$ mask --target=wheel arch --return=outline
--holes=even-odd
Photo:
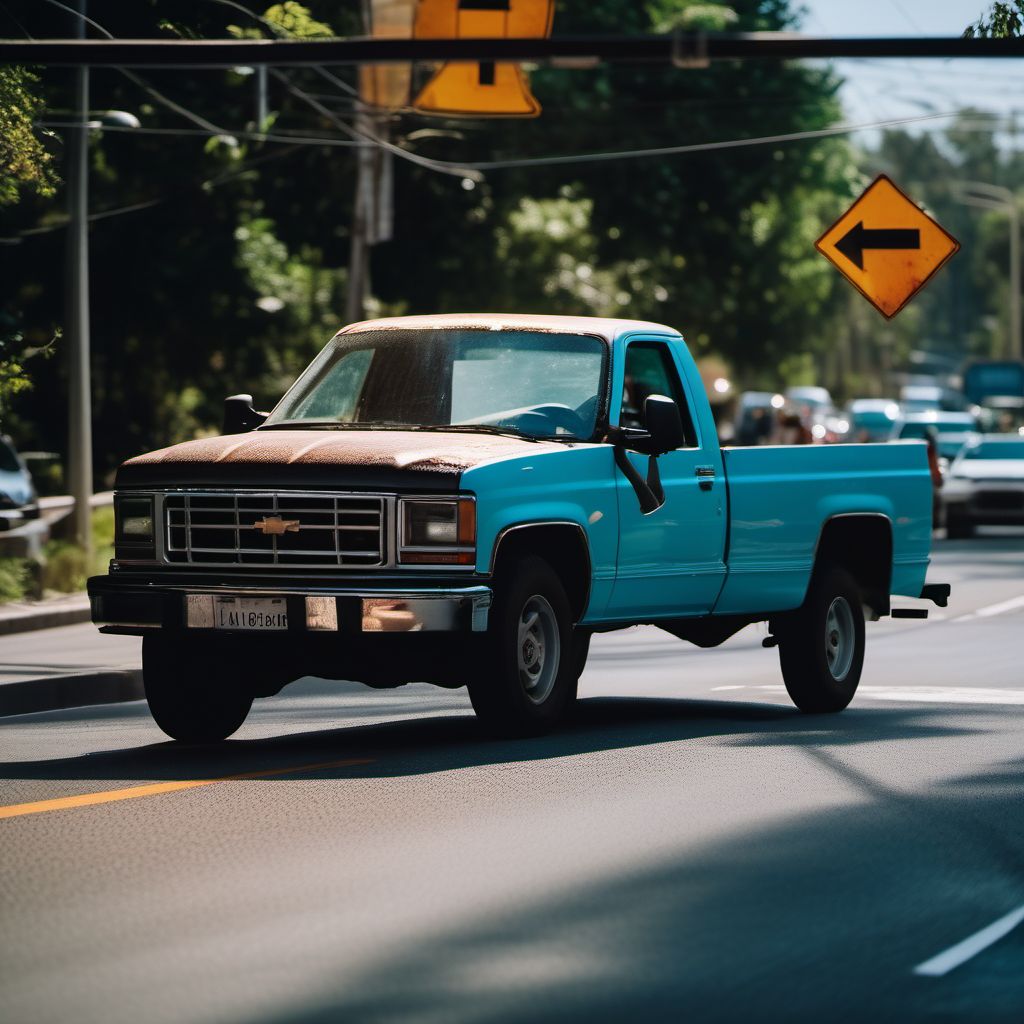
[[[893,530],[891,518],[882,512],[858,512],[854,513],[841,513],[830,517],[823,523],[816,543],[812,572],[817,572],[825,563],[841,566],[855,579],[874,617],[889,615],[893,562]]]
[[[502,529],[497,536],[491,555],[489,570],[491,575],[500,577],[509,561],[524,554],[535,554],[549,562],[557,573],[565,588],[575,623],[585,615],[590,596],[592,576],[592,561],[589,540],[581,524],[568,520],[541,520],[510,525]]]

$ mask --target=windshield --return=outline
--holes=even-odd
[[[22,470],[13,449],[2,439],[0,439],[0,471],[18,473]]]
[[[265,422],[266,427],[285,425],[439,428],[455,427],[502,430],[540,438],[560,437],[588,440],[594,436],[606,355],[605,344],[594,337],[525,331],[438,330],[368,331],[337,337],[322,351]]]
[[[884,412],[867,410],[853,413],[852,418],[855,427],[859,427],[889,430],[891,428],[894,420]]]
[[[994,441],[984,442],[968,447],[963,454],[964,459],[1006,460],[1011,459],[1024,459],[1024,440],[1019,441]]]
[[[970,422],[966,422],[962,420],[949,421],[937,420],[930,420],[926,422],[905,423],[900,430],[899,437],[906,439],[925,439],[928,435],[929,431],[934,430],[941,434],[960,435],[972,432],[974,425]]]

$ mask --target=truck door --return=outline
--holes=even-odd
[[[639,339],[628,342],[625,358],[619,425],[644,429],[644,400],[653,393],[671,397],[680,408],[686,436],[685,446],[659,457],[659,468],[666,499],[661,509],[644,516],[630,482],[618,471],[616,489],[619,518],[619,544],[616,576],[608,616],[630,618],[645,614],[660,616],[706,614],[712,609],[725,578],[724,553],[727,511],[722,462],[717,436],[700,436],[712,430],[709,415],[699,430],[693,402],[684,385],[673,353],[667,341]],[[628,456],[643,476],[647,473],[647,456],[632,453]]]

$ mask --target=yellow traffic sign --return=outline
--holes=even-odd
[[[958,242],[935,221],[926,214],[885,175],[880,175],[844,214],[815,242],[815,247],[887,318],[893,318],[960,247]]]
[[[530,91],[526,76],[518,64],[510,63],[446,63],[420,92],[412,105],[421,112],[453,116],[486,116],[533,117],[540,113],[540,105]],[[414,32],[415,38],[543,38],[550,34],[554,10],[554,0],[420,0],[416,13]]]
[[[455,63],[445,64],[420,92],[413,104],[417,110],[449,116],[477,116],[534,117],[540,113],[541,106],[530,90],[525,75],[518,64],[482,62],[477,64]]]

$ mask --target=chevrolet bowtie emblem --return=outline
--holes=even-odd
[[[285,520],[278,516],[266,517],[254,523],[253,528],[258,530],[267,535],[274,535],[278,536],[283,535],[287,532],[299,532],[300,528],[300,521],[296,520]]]

